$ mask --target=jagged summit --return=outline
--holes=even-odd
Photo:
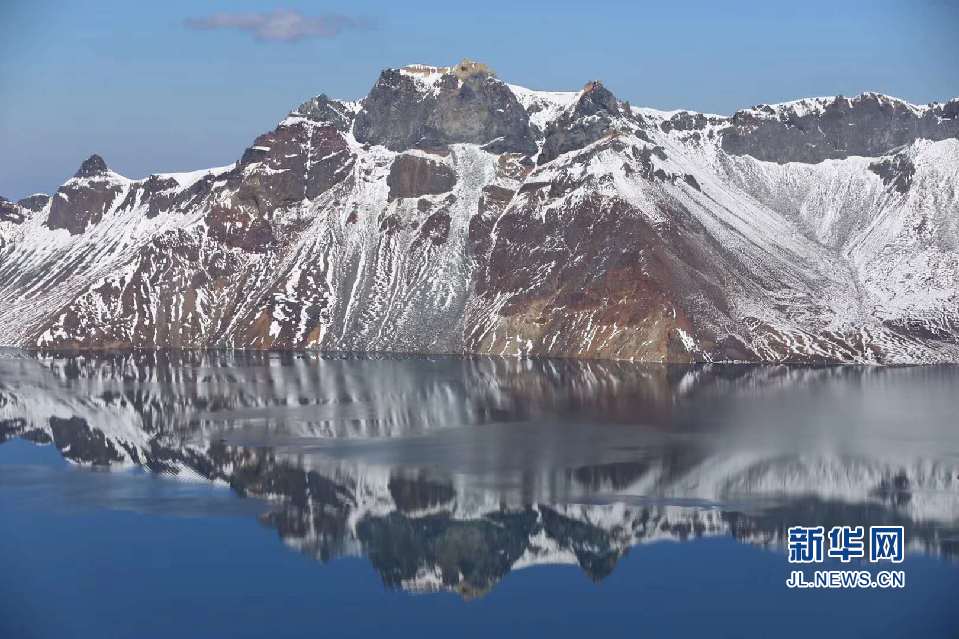
[[[47,203],[50,199],[50,195],[43,193],[37,193],[21,199],[17,201],[17,205],[34,212],[39,212]]]
[[[488,65],[465,58],[458,63],[450,66],[435,66],[423,64],[411,64],[398,68],[402,72],[428,81],[444,75],[452,75],[463,81],[475,76],[496,77],[495,73]]]
[[[959,242],[953,213],[959,205],[959,101],[919,108],[880,95],[816,99],[739,111],[734,117],[633,108],[596,80],[570,93],[537,91],[504,83],[484,64],[467,61],[445,67],[419,65],[383,70],[365,99],[351,103],[319,95],[296,108],[272,130],[257,137],[234,164],[216,169],[128,180],[93,155],[51,198],[0,206],[0,343],[49,348],[188,347],[478,353],[675,361],[747,361],[911,363],[959,361]]]
[[[0,196],[0,223],[5,222],[16,224],[22,223],[25,217],[21,208],[16,204]],[[4,243],[0,235],[0,248],[2,248]]]
[[[383,71],[356,116],[353,132],[358,142],[383,145],[392,150],[423,149],[459,143],[481,144],[494,153],[513,152],[531,156],[539,152],[539,163],[548,162],[563,153],[594,141],[616,128],[616,120],[633,118],[631,112],[599,81],[591,81],[578,93],[537,92],[500,81],[486,64],[465,59],[455,66],[439,66],[416,64]],[[561,130],[569,127],[585,129],[566,136]]]
[[[93,154],[83,162],[78,170],[73,176],[77,178],[87,178],[94,177],[106,174],[109,170],[107,164],[100,155]]]
[[[344,132],[350,129],[357,111],[360,107],[359,102],[348,102],[332,99],[325,94],[321,94],[303,103],[289,114],[288,118],[303,117],[318,123],[327,123]]]
[[[799,117],[809,114],[821,114],[830,109],[851,109],[868,104],[891,110],[908,110],[921,117],[928,110],[955,103],[959,107],[959,97],[945,102],[934,102],[924,105],[915,104],[900,98],[879,92],[865,91],[855,96],[849,97],[842,95],[800,98],[778,103],[762,103],[750,108],[742,109],[736,113],[751,113],[761,117]]]
[[[694,137],[708,135],[721,142],[723,150],[733,155],[748,155],[773,162],[815,162],[854,155],[878,156],[920,138],[943,139],[955,136],[959,99],[921,107],[891,96],[868,91],[850,99],[840,96],[809,98],[776,104],[762,104],[738,111],[732,116],[703,114],[686,110],[664,112],[646,108],[635,109],[619,99],[598,80],[590,81],[578,92],[545,92],[503,83],[487,65],[466,59],[455,65],[441,66],[414,64],[384,70],[368,96],[357,102],[333,100],[323,94],[303,104],[290,115],[328,124],[344,132],[351,131],[359,143],[382,145],[392,150],[429,149],[457,143],[488,145],[489,152],[514,152],[532,156],[541,165],[616,132],[635,132],[645,126],[644,118],[650,115],[652,124],[666,131],[685,131]],[[863,139],[862,130],[893,130],[879,135],[873,140]]]
[[[361,143],[380,144],[392,150],[433,147],[459,143],[489,144],[492,152],[510,151],[529,154],[537,150],[528,114],[507,85],[497,79],[486,65],[465,60],[452,67],[435,67],[420,65],[384,70],[366,98],[362,99],[362,108],[357,114],[353,130],[356,139]]]
[[[29,217],[34,213],[41,211],[46,205],[50,198],[45,194],[35,194],[13,202],[1,196],[0,197],[0,223],[8,223],[12,225],[20,225]],[[4,244],[2,231],[0,231],[0,249]]]
[[[537,163],[545,164],[568,152],[581,149],[607,136],[617,133],[628,133],[637,131],[640,122],[635,121],[631,110],[626,103],[621,103],[601,82],[593,80],[587,83],[569,108],[565,110],[547,126]]]
[[[584,115],[589,115],[599,110],[605,110],[615,115],[619,113],[619,106],[616,97],[598,79],[585,84],[582,90],[582,96],[578,102],[577,110]]]
[[[853,156],[877,157],[920,139],[937,141],[956,137],[959,133],[959,100],[920,107],[897,98],[876,93],[864,93],[851,99],[842,96],[803,99],[774,105],[763,104],[752,108],[737,111],[731,119],[731,126],[723,132],[722,149],[737,156],[747,154],[760,159],[779,163],[794,162],[816,163],[828,159],[838,159]]]

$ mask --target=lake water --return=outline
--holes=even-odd
[[[0,637],[134,637],[467,636],[956,637],[959,625],[959,368],[727,366],[665,366],[589,361],[239,353],[122,353],[45,356],[0,350]],[[906,573],[905,589],[789,590],[786,530],[793,525],[902,525],[907,539],[903,564],[827,561],[804,569],[895,569]]]

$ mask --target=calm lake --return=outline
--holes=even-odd
[[[591,361],[212,352],[47,355],[0,350],[0,637],[198,637],[491,636],[956,637],[959,624],[959,367],[803,367],[718,365],[673,366]],[[833,559],[805,567],[788,562],[787,528],[797,526],[904,526],[904,562],[892,565]],[[792,590],[784,584],[795,569],[903,570],[907,584],[901,589]]]

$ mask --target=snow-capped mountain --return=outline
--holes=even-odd
[[[127,179],[94,155],[53,195],[0,202],[0,344],[47,348],[144,347],[220,347],[571,356],[666,361],[811,361],[901,363],[959,362],[959,99],[923,107],[874,93],[762,105],[727,116],[632,107],[596,81],[570,93],[539,92],[504,83],[484,65],[466,61],[451,67],[413,66],[384,70],[366,98],[354,103],[320,96],[301,105],[249,147],[235,164],[210,170]]]

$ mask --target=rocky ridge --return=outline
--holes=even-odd
[[[502,82],[486,65],[466,61],[450,67],[413,66],[384,70],[367,97],[355,103],[318,96],[292,111],[274,130],[257,138],[235,164],[212,170],[125,179],[94,155],[53,195],[0,202],[0,343],[37,348],[204,348],[301,349],[589,357],[677,362],[716,361],[922,363],[959,361],[959,100],[922,107],[875,93],[759,106],[726,116],[631,107],[597,81],[570,93],[538,92]]]

